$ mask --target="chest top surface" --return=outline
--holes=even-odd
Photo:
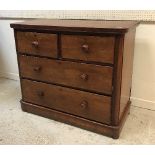
[[[23,22],[12,23],[11,26],[12,28],[19,29],[34,29],[45,30],[64,31],[82,31],[86,32],[93,31],[95,32],[96,31],[108,32],[109,31],[119,33],[124,33],[128,31],[130,29],[138,25],[138,22],[136,21],[119,21],[101,20],[70,20],[62,19],[64,20],[52,19],[37,19],[33,20],[30,20]]]

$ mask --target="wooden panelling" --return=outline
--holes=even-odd
[[[37,82],[28,80],[22,80],[23,92],[23,100],[29,102],[37,104],[42,106],[47,107],[65,112],[75,115],[76,115],[89,119],[104,123],[110,124],[110,120],[111,120],[110,116],[111,104],[111,98],[109,97],[104,96],[77,90],[75,90],[63,87],[52,85],[46,84],[41,82]]]
[[[77,59],[87,61],[94,61],[98,62],[109,63],[113,64],[114,50],[114,44],[115,38],[113,37],[106,37],[90,36],[72,35],[63,35],[61,36],[62,50],[62,57],[64,58]]]
[[[57,35],[55,34],[40,33],[32,32],[17,32],[16,36],[17,44],[17,51],[20,53],[25,53],[35,55],[45,56],[52,57],[57,57]]]
[[[64,61],[47,59],[45,58],[32,57],[28,56],[24,56],[20,55],[19,58],[20,64],[20,68],[22,77],[48,82],[60,84],[67,86],[75,87],[98,92],[102,93],[111,94],[112,90],[112,67],[95,65],[91,64],[80,63]]]
[[[119,117],[121,117],[124,110],[127,104],[127,103],[130,99],[132,76],[133,64],[134,48],[135,29],[131,30],[127,33],[126,34],[124,40],[123,60],[122,64],[123,62],[122,75],[121,90],[120,101],[120,110]]]

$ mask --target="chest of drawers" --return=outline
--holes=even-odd
[[[132,73],[132,69],[134,45],[135,30],[138,23],[133,21],[103,21],[81,20],[33,20],[19,23],[12,23],[11,26],[14,30],[17,54],[21,87],[22,93],[21,106],[24,111],[32,113],[66,123],[114,138],[118,138],[130,108],[130,97]]]

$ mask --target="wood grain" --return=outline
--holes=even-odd
[[[110,94],[111,94],[112,90],[112,71],[113,71],[112,67],[95,65],[91,64],[80,63],[64,61],[59,60],[55,60],[44,58],[25,56],[20,55],[19,58],[20,64],[20,68],[22,77],[29,78],[42,81],[55,83],[58,84],[62,84],[68,86],[76,87],[103,93]]]
[[[113,88],[112,101],[112,118],[111,116],[112,120],[112,125],[118,125],[119,121],[120,102],[121,87],[122,73],[122,67],[123,57],[124,41],[124,35],[119,35],[116,37],[115,48],[114,64],[113,77],[113,86],[114,90]]]
[[[22,109],[25,111],[73,125],[98,133],[115,138],[118,138],[130,108],[130,95],[132,71],[135,29],[138,24],[136,21],[115,21],[71,20],[41,20],[43,19],[10,24],[14,29],[19,68],[19,73],[21,81],[22,98],[21,103]]]
[[[27,112],[35,114],[48,118],[54,119],[54,120],[70,124],[84,129],[98,133],[104,135],[111,137],[115,139],[118,139],[122,128],[129,113],[130,107],[130,101],[127,105],[121,118],[120,122],[121,123],[116,126],[107,125],[105,124],[93,121],[80,117],[62,112],[52,109],[43,107],[41,106],[32,104],[28,102],[25,102],[21,100],[21,104],[22,110]]]
[[[63,35],[61,36],[62,52],[62,57],[65,58],[77,59],[87,61],[93,61],[100,62],[109,63],[113,64],[114,48],[114,44],[115,38],[113,37],[105,37],[91,36],[73,35]]]
[[[22,80],[23,90],[23,100],[29,102],[37,104],[42,106],[47,107],[65,112],[75,115],[77,115],[88,119],[93,120],[104,123],[110,124],[110,120],[111,120],[110,116],[111,104],[111,98],[109,97],[104,96],[77,90],[73,90],[68,88],[52,85],[46,84],[41,82],[37,82],[28,80]]]
[[[126,33],[124,41],[124,47],[123,60],[122,65],[123,65],[122,69],[122,73],[121,90],[120,101],[120,105],[119,120],[121,116],[122,118],[122,115],[126,106],[126,105],[130,99],[131,92],[132,78],[133,62],[134,51],[135,29],[130,30],[128,33]]]
[[[17,44],[18,44],[17,50],[19,53],[23,53],[36,55],[45,56],[56,58],[57,56],[57,35],[55,34],[38,33],[34,32],[22,32],[18,31],[16,35]]]
[[[39,20],[29,20],[24,22],[12,23],[11,26],[12,28],[19,29],[25,29],[38,30],[42,30],[46,31],[47,30],[61,32],[81,32],[86,33],[84,32],[101,33],[106,33],[106,32],[115,34],[126,33],[129,29],[137,26],[138,22],[136,21],[120,21],[100,20],[71,20],[47,19],[41,19]]]

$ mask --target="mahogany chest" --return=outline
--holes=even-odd
[[[114,138],[118,138],[126,118],[129,112],[130,104],[130,97],[132,73],[135,31],[136,27],[138,23],[134,21],[104,21],[82,20],[29,20],[25,22],[12,23],[11,26],[14,30],[17,54],[21,87],[22,95],[21,104],[22,110],[28,112],[63,122]]]

